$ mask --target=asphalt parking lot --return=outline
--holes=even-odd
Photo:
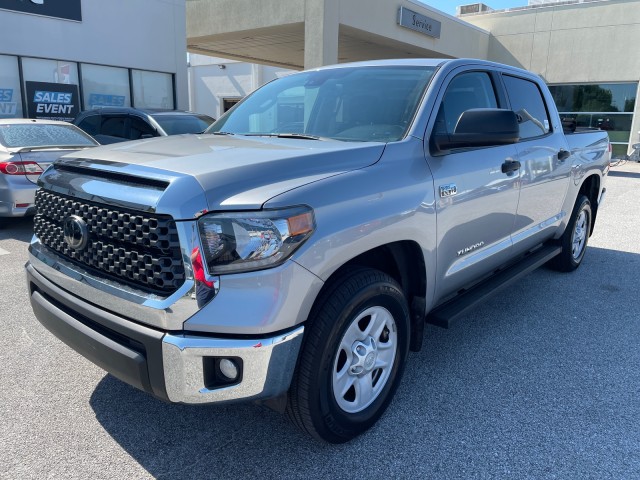
[[[23,270],[31,227],[30,219],[14,221],[0,232],[0,364],[0,479],[53,478],[78,479],[127,478],[400,478],[627,479],[640,478],[640,208],[640,163],[629,163],[612,169],[607,185],[608,191],[582,267],[572,274],[561,274],[542,268],[526,277],[506,293],[498,294],[448,330],[427,326],[423,352],[411,354],[403,382],[389,410],[372,430],[346,445],[323,445],[297,432],[281,415],[256,406],[196,407],[163,404],[113,378],[59,342],[36,321],[28,302]]]

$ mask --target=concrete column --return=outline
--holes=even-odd
[[[305,0],[305,27],[304,50],[304,68],[307,69],[338,63],[338,57],[339,7],[339,0]]]
[[[188,64],[187,74],[188,80],[188,88],[189,102],[188,109],[192,111],[196,111],[196,97],[195,84],[195,80],[194,76],[195,76],[194,68],[189,61]],[[177,105],[175,108],[177,109]]]
[[[252,80],[251,87],[251,92],[262,86],[264,82],[263,75],[263,65],[259,64],[252,64],[251,73]]]

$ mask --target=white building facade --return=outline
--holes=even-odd
[[[79,111],[105,105],[150,108],[187,109],[189,101],[187,81],[185,0],[112,0],[105,2],[94,0],[0,0],[0,118],[15,117],[70,119]]]
[[[265,83],[291,73],[295,70],[222,58],[193,54],[189,54],[189,98],[191,110],[217,118],[229,109],[244,97]]]

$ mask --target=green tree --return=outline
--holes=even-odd
[[[583,85],[574,90],[574,111],[595,112],[616,112],[620,110],[612,104],[613,95],[611,91],[607,89],[604,89],[597,85]]]

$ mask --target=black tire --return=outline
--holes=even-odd
[[[565,272],[573,271],[579,267],[584,257],[592,225],[592,213],[590,201],[585,195],[580,195],[577,200],[570,219],[565,231],[558,241],[562,248],[562,252],[551,260],[550,265],[554,270]]]
[[[300,429],[318,439],[333,443],[343,443],[362,433],[372,426],[386,410],[401,379],[408,351],[410,323],[406,298],[397,282],[388,275],[376,270],[359,268],[339,277],[320,297],[311,312],[301,352],[289,393],[287,405],[287,415]],[[336,384],[347,393],[334,395]]]

